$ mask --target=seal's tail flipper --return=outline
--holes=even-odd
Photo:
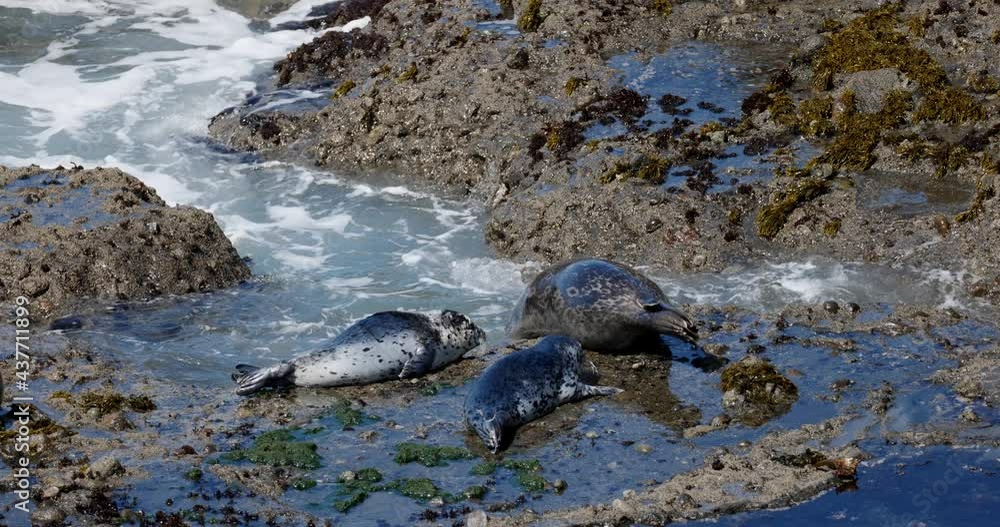
[[[692,343],[697,341],[698,337],[697,327],[686,315],[678,309],[663,303],[657,303],[644,306],[648,319],[652,328],[661,333],[669,333],[677,336]]]
[[[623,392],[624,390],[616,387],[592,385],[581,384],[577,390],[576,396],[577,400],[597,396],[612,396]]]
[[[293,384],[292,375],[294,371],[294,366],[288,363],[283,362],[266,368],[259,368],[244,364],[236,365],[237,373],[232,374],[232,378],[238,385],[236,391],[237,395],[248,395],[266,388],[277,388]]]

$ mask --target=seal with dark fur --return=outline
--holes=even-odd
[[[238,372],[231,377],[238,384],[236,394],[247,395],[265,388],[287,386],[326,387],[365,384],[387,380],[416,377],[441,368],[457,360],[465,353],[481,344],[485,339],[485,333],[466,316],[454,311],[447,310],[424,314],[395,311],[376,313],[358,321],[335,338],[328,347],[264,368],[242,365],[236,367]]]
[[[538,341],[534,346],[503,357],[487,368],[472,386],[466,398],[464,408],[466,423],[482,440],[494,454],[512,439],[514,429],[551,412],[561,404],[599,395],[612,395],[622,392],[619,388],[589,385],[580,379],[583,351],[579,342],[564,336],[548,336]]]
[[[547,335],[565,335],[577,339],[587,349],[610,351],[624,350],[634,345],[639,339],[650,335],[671,334],[692,342],[697,339],[697,328],[683,312],[671,305],[660,287],[651,280],[627,266],[613,262],[599,259],[579,259],[558,264],[542,272],[526,289],[514,311],[508,329],[513,338],[531,338]]]

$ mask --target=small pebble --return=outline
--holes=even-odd
[[[600,436],[599,435],[598,433],[593,431],[589,431],[585,433],[585,437],[590,439],[594,439]]]
[[[963,421],[975,423],[981,421],[981,417],[976,413],[972,407],[966,407],[961,414],[960,417]]]
[[[623,498],[628,499],[635,497],[636,493],[636,491],[632,489],[627,489],[623,491]]]
[[[647,454],[653,451],[653,447],[647,444],[640,444],[635,447],[636,452],[637,451],[643,454]]]
[[[567,481],[560,479],[556,479],[552,484],[554,489],[557,493],[561,493],[566,490],[568,486]]]
[[[485,512],[481,510],[477,510],[469,513],[465,518],[465,527],[487,527],[488,523],[488,518]]]

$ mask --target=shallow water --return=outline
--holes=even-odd
[[[362,183],[351,177],[225,152],[204,137],[208,118],[262,86],[272,62],[317,33],[306,30],[267,31],[240,15],[198,0],[87,1],[83,0],[1,1],[0,28],[15,28],[0,43],[0,163],[13,166],[70,164],[118,166],[152,185],[167,202],[194,205],[212,212],[241,254],[250,258],[256,278],[238,287],[209,294],[91,309],[79,335],[140,371],[228,399],[230,368],[237,363],[267,364],[318,347],[357,318],[381,309],[456,309],[472,315],[495,344],[503,339],[502,327],[525,281],[539,266],[495,260],[482,240],[482,208],[404,188]],[[566,493],[541,492],[514,508],[543,510],[611,500],[641,480],[662,479],[699,465],[710,448],[754,439],[773,429],[819,421],[860,400],[889,373],[900,378],[899,422],[927,421],[956,415],[962,409],[944,389],[921,381],[942,364],[936,343],[928,335],[852,335],[860,349],[849,357],[801,344],[811,333],[801,329],[798,342],[768,347],[767,356],[782,368],[808,372],[799,382],[802,395],[790,412],[760,428],[733,427],[692,441],[681,438],[677,428],[616,401],[595,400],[566,407],[545,420],[564,431],[549,440],[515,444],[510,457],[540,460],[546,480],[567,479]],[[773,312],[790,303],[855,302],[874,307],[864,315],[877,319],[890,312],[889,303],[914,303],[984,310],[961,293],[960,276],[942,272],[838,263],[817,259],[737,267],[715,275],[653,276],[677,301]],[[281,501],[319,516],[343,517],[330,509],[335,478],[344,470],[375,466],[391,477],[429,477],[449,492],[487,480],[468,473],[475,461],[455,461],[447,467],[397,466],[392,460],[394,445],[405,440],[459,446],[468,442],[458,418],[466,387],[457,385],[403,407],[373,401],[367,410],[381,419],[345,433],[331,416],[313,423],[324,465],[310,474],[320,485],[307,491],[289,490]],[[698,121],[738,115],[740,100],[765,78],[752,51],[692,43],[641,62],[627,55],[613,59],[627,83],[652,96],[649,119],[653,128],[673,119],[656,107],[655,99],[668,92],[688,98],[689,118]],[[859,514],[856,525],[880,524],[888,515],[908,512],[903,500],[936,478],[935,467],[953,451],[873,448],[879,457],[862,471],[861,491],[825,496],[800,508],[724,519],[733,523],[799,524],[803,518],[837,516],[840,510],[869,510],[874,499],[889,502],[884,511]],[[206,500],[188,495],[191,483],[182,476],[191,466],[174,460],[136,461],[158,477],[134,482],[129,507],[162,510],[168,496],[178,511]],[[705,423],[721,412],[717,373],[708,373],[681,359],[698,353],[680,348],[664,380],[673,395]],[[392,493],[377,493],[347,515],[352,525],[408,525],[426,506]],[[314,108],[326,101],[325,87],[257,94],[253,100],[257,110]],[[947,512],[994,503],[980,491],[992,476],[972,472],[954,487],[971,501],[948,501]],[[767,324],[750,315],[732,330],[713,337],[738,357],[747,344],[740,337],[769,331]],[[487,503],[511,501],[524,494],[503,469],[490,486]],[[956,344],[978,345],[996,335],[987,326],[971,323],[954,329]],[[881,487],[899,458],[914,467],[896,495]],[[835,403],[823,398],[832,382],[847,376],[856,381]],[[308,0],[271,22],[274,26],[301,17],[322,2]],[[228,499],[245,511],[266,507],[268,499],[241,494]],[[757,160],[745,156],[720,161],[721,168],[756,170]],[[161,408],[184,409],[187,397],[177,395],[159,400]],[[950,403],[933,412],[918,403],[929,395]],[[226,486],[208,474],[200,485],[208,494]],[[163,421],[161,432],[170,448],[169,431],[184,425]],[[719,105],[721,113],[695,106],[703,101]],[[379,437],[370,443],[358,435],[376,429]],[[979,459],[983,452],[960,452],[959,458]],[[648,455],[635,450],[640,443],[654,446]],[[940,522],[942,504],[927,516]],[[426,429],[426,439],[414,440],[416,429]]]

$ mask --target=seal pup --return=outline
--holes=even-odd
[[[674,335],[691,342],[697,340],[697,328],[684,313],[671,305],[660,287],[651,280],[627,266],[602,259],[578,259],[558,264],[544,271],[533,280],[520,298],[507,329],[513,338],[529,338],[557,334],[573,337],[589,350],[620,351],[632,346],[643,337],[665,333]]]
[[[354,323],[332,341],[329,347],[302,355],[265,368],[243,365],[236,366],[237,372],[232,377],[237,384],[236,394],[247,395],[265,388],[286,386],[325,387],[365,384],[387,380],[417,377],[456,361],[465,353],[481,344],[485,339],[485,333],[466,316],[455,311],[445,310],[425,314],[394,311],[376,313]]]
[[[529,348],[509,354],[489,366],[471,387],[464,404],[465,421],[494,454],[512,439],[514,429],[551,412],[561,404],[599,395],[614,395],[623,391],[618,388],[585,384],[580,378],[583,350],[578,340],[563,336],[547,336]]]

